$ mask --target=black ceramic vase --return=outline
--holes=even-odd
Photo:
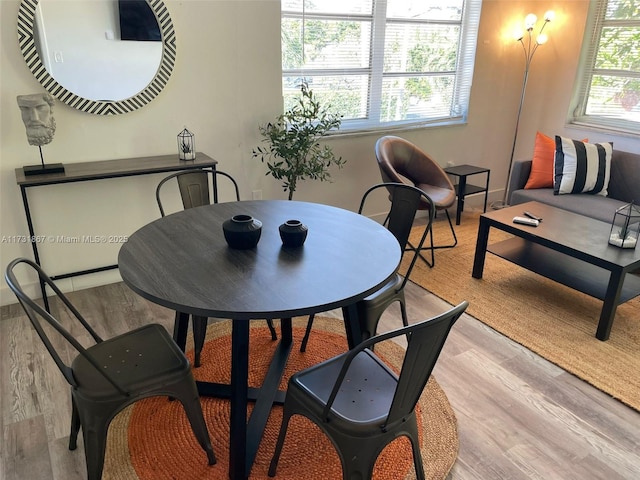
[[[236,249],[250,249],[256,246],[261,236],[262,224],[259,220],[255,219],[249,215],[234,215],[232,218],[225,221],[222,225],[225,239],[230,247]]]
[[[308,231],[307,227],[298,220],[289,220],[279,226],[280,236],[285,247],[299,247],[303,245],[306,239]]]

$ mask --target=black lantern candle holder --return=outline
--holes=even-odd
[[[194,134],[185,128],[177,136],[177,140],[179,156],[179,160],[193,160],[196,158],[195,147],[195,138]]]
[[[640,208],[632,202],[617,209],[614,215],[609,240],[609,244],[622,248],[635,248],[637,243],[640,232]]]

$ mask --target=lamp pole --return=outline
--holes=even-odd
[[[502,202],[496,202],[492,204],[492,208],[497,209],[508,207],[508,195],[513,162],[518,135],[519,124],[525,96],[530,67],[533,57],[539,46],[547,42],[548,38],[546,34],[542,33],[548,22],[553,20],[555,14],[551,11],[546,11],[544,21],[534,42],[532,31],[533,32],[537,19],[534,14],[528,14],[525,20],[526,33],[519,34],[517,39],[522,45],[525,58],[525,68],[519,105],[516,119],[514,135],[510,158],[506,184]],[[526,45],[524,39],[526,35],[527,38]]]

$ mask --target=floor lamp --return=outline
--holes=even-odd
[[[508,201],[507,197],[509,192],[510,180],[515,149],[517,141],[519,124],[525,96],[529,71],[532,59],[539,46],[547,42],[548,38],[543,32],[547,24],[554,19],[555,15],[553,11],[547,11],[544,17],[544,21],[535,39],[533,37],[533,31],[538,18],[533,14],[526,15],[525,22],[526,32],[518,32],[516,39],[521,43],[525,57],[525,67],[521,94],[517,116],[516,120],[515,129],[508,170],[507,181],[502,202],[496,202],[491,205],[493,209],[500,209],[508,206]]]

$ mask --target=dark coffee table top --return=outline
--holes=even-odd
[[[401,250],[395,237],[384,227],[363,215],[327,205],[293,201],[266,200],[223,203],[185,210],[154,221],[135,232],[121,248],[118,260],[121,275],[126,284],[143,297],[174,310],[201,316],[240,319],[284,318],[320,312],[353,304],[378,289],[396,272],[401,258]],[[254,250],[231,250],[225,242],[221,224],[235,214],[248,214],[263,222],[261,239]],[[298,219],[308,226],[309,232],[305,244],[299,249],[283,249],[278,227],[288,219]]]
[[[591,263],[598,265],[605,263],[625,267],[640,261],[640,249],[624,249],[613,246],[608,243],[612,224],[577,214],[538,202],[528,202],[506,208],[485,213],[481,215],[494,227],[565,253],[569,250],[578,258],[586,259]],[[543,219],[539,226],[535,227],[513,223],[513,216],[523,216],[526,210]]]

